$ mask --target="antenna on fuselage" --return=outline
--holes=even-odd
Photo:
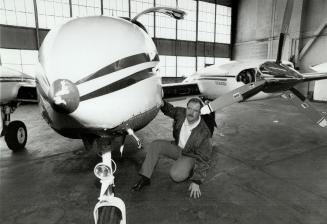
[[[186,12],[182,10],[176,8],[166,7],[154,7],[145,10],[137,14],[131,21],[134,22],[141,16],[148,13],[155,12],[163,13],[164,14],[174,18],[178,20],[183,19],[186,14]]]

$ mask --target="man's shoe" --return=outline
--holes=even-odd
[[[141,175],[141,177],[139,181],[132,187],[132,190],[136,191],[140,191],[144,186],[150,185],[150,183],[151,183],[149,178],[146,177]]]

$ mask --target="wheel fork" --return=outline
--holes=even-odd
[[[10,114],[14,112],[15,108],[7,105],[3,106],[0,106],[1,119],[0,124],[0,129],[1,131],[0,136],[4,136],[6,134],[6,130],[9,125],[10,121]]]
[[[116,207],[121,211],[122,217],[121,224],[126,224],[126,208],[125,204],[122,199],[119,198],[114,196],[113,187],[114,189],[114,177],[113,173],[115,172],[116,166],[114,162],[111,157],[111,146],[107,145],[103,145],[104,149],[108,147],[109,150],[103,150],[102,157],[102,163],[99,163],[108,166],[112,172],[107,177],[100,180],[101,184],[101,188],[100,193],[98,200],[99,200],[97,204],[95,205],[94,212],[93,212],[95,224],[97,224],[99,214],[98,210],[102,207],[107,206],[112,206]],[[115,166],[113,170],[112,165],[112,161]],[[103,144],[102,142],[99,144]]]

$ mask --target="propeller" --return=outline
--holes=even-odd
[[[233,90],[226,94],[218,98],[206,105],[201,108],[201,114],[208,114],[215,111],[219,109],[221,109],[234,103],[244,101],[249,98],[261,91],[265,86],[266,82],[265,80],[260,80],[260,81],[249,83]]]
[[[279,40],[277,56],[276,63],[280,64],[281,62],[281,60],[283,49],[285,37],[287,35],[292,13],[294,2],[294,0],[288,0],[286,6],[283,18],[282,26],[280,35]]]

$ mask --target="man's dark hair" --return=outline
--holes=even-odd
[[[199,99],[197,98],[191,98],[187,103],[187,107],[189,104],[190,103],[196,103],[200,104],[200,108],[204,107],[203,106],[203,102]]]
[[[204,115],[201,115],[201,116],[209,129],[211,134],[211,138],[212,137],[214,130],[215,127],[217,127],[217,125],[215,121],[215,112],[212,112],[212,113]],[[202,100],[197,98],[192,98],[188,101],[187,106],[190,102],[195,103],[197,103],[201,105],[201,109],[204,105],[204,104]]]

